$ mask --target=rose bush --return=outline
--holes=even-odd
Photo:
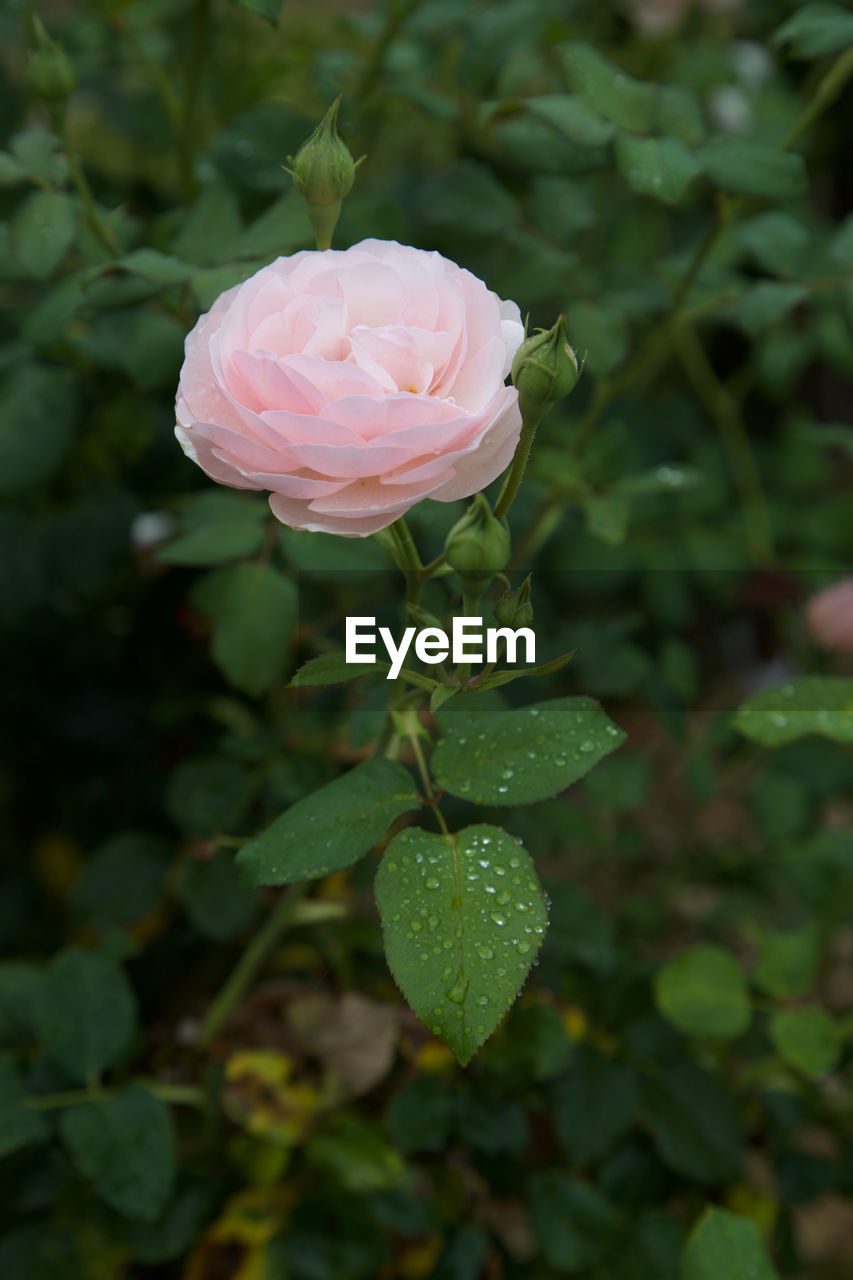
[[[515,390],[504,383],[524,334],[517,304],[501,300],[478,278],[440,255],[386,241],[366,240],[344,251],[306,251],[278,259],[220,297],[188,335],[176,406],[176,433],[185,452],[215,481],[240,488],[269,490],[273,515],[292,527],[356,536],[376,533],[426,496],[444,502],[469,496],[493,481],[511,461],[522,424]]]

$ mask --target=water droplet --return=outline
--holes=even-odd
[[[420,920],[415,919],[415,920],[410,921],[410,926],[413,931],[417,932],[421,930],[423,926]]]
[[[507,780],[511,779],[514,775],[514,770],[508,768],[503,770],[501,775],[503,779]]]
[[[434,890],[439,888],[441,883],[439,879],[435,877],[429,877],[425,882],[425,887],[429,889]]]
[[[477,1004],[481,1006],[485,1006],[489,1004],[489,997],[485,995],[480,995],[477,999]]]
[[[481,857],[478,861],[480,866],[485,869],[490,866],[489,860]]]
[[[481,1023],[477,1025],[477,1033],[480,1035],[485,1035],[486,1031],[485,1025]]]
[[[493,869],[495,874],[499,876],[504,876],[506,873],[506,869],[502,866],[496,864]]]
[[[579,748],[582,753],[588,753],[595,750],[595,743],[591,740],[588,739],[581,743]]]
[[[506,923],[506,917],[501,912],[495,911],[490,913],[490,916],[494,923],[500,926]]]
[[[438,917],[433,915],[429,917],[427,922],[430,932],[434,932],[438,926],[439,922]]]
[[[453,986],[446,991],[447,998],[457,1004],[462,1004],[465,998],[469,985],[469,978],[460,970]]]
[[[509,863],[510,867],[514,869],[518,868],[520,865],[520,859],[516,856],[510,857]]]
[[[508,787],[504,786],[498,786],[497,790],[499,794],[506,794],[508,791]]]
[[[482,945],[477,948],[477,952],[480,957],[485,960],[490,960],[494,958],[494,952],[493,948],[487,945]]]

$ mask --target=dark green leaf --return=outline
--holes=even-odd
[[[58,954],[48,966],[38,995],[37,1018],[40,1035],[49,1054],[77,1079],[84,1082],[111,1066],[127,1046],[134,1028],[136,1013],[133,993],[122,969],[99,953],[66,950]]]
[[[209,565],[256,553],[262,545],[265,524],[270,518],[269,505],[262,499],[213,490],[194,496],[183,512],[179,535],[158,551],[157,558],[163,562],[187,565]]]
[[[638,1103],[638,1077],[626,1064],[603,1057],[591,1048],[583,1045],[576,1054],[556,1096],[554,1115],[556,1131],[562,1145],[575,1167],[582,1167],[601,1159],[612,1146],[632,1126]]]
[[[282,0],[232,0],[232,3],[248,12],[254,13],[264,18],[273,25],[277,25],[282,5]]]
[[[392,974],[418,1017],[448,1043],[463,1066],[499,1023],[518,993],[545,932],[548,914],[531,859],[515,839],[499,828],[479,824],[450,837],[409,828],[389,843],[376,877],[376,899],[383,925],[386,953]]]
[[[802,223],[790,214],[779,210],[770,210],[741,224],[737,231],[738,240],[745,245],[756,262],[767,271],[784,278],[796,277],[800,263],[811,241],[810,233]]]
[[[157,1218],[167,1203],[173,1184],[175,1168],[174,1134],[169,1110],[140,1084],[133,1084],[104,1100],[71,1107],[63,1113],[60,1124],[63,1140],[76,1167],[93,1182],[96,1192],[110,1207],[130,1218],[148,1220]]]
[[[420,802],[408,771],[397,763],[378,757],[364,762],[295,804],[240,850],[236,859],[252,884],[282,884],[319,877],[347,867],[368,852],[396,818],[418,807]]]
[[[0,1049],[30,1042],[35,1039],[34,1010],[42,975],[40,968],[33,963],[12,960],[0,964]]]
[[[115,837],[100,847],[86,863],[72,893],[71,910],[75,919],[102,932],[128,927],[140,921],[157,907],[162,899],[166,867],[156,844],[149,838],[133,831]]]
[[[658,87],[658,99],[657,122],[662,133],[679,139],[690,146],[698,145],[705,137],[705,127],[700,99],[692,90],[680,85],[663,85]]]
[[[749,139],[730,137],[719,137],[702,148],[698,155],[708,175],[715,184],[728,190],[748,195],[783,199],[801,193],[808,183],[802,155],[781,150]]]
[[[305,199],[294,190],[290,190],[273,204],[243,232],[239,244],[240,255],[244,257],[271,257],[291,252],[301,247],[308,247],[312,242],[313,236]]]
[[[830,3],[817,3],[801,6],[773,34],[773,44],[786,45],[791,56],[806,59],[818,57],[846,48],[853,45],[853,13],[838,5]]]
[[[760,931],[757,940],[757,962],[754,976],[756,984],[769,995],[783,999],[802,995],[811,989],[816,979],[820,958],[819,936],[814,928],[807,927],[798,930],[776,931]]]
[[[213,623],[212,652],[217,664],[231,683],[249,695],[257,696],[279,681],[285,672],[297,613],[297,592],[293,583],[270,565],[259,563],[247,563],[217,570],[205,577],[193,593],[194,601]]]
[[[10,142],[10,150],[31,174],[41,182],[50,185],[61,183],[66,179],[68,170],[67,161],[61,151],[61,144],[56,135],[40,125],[31,125],[15,135]]]
[[[307,687],[331,685],[347,682],[377,672],[386,672],[390,669],[387,663],[347,663],[343,653],[329,653],[310,659],[300,667],[290,682],[290,687]]]
[[[605,303],[581,302],[572,302],[566,310],[570,340],[579,356],[586,355],[586,364],[592,373],[602,376],[609,374],[619,365],[627,352],[629,335],[624,313]]]
[[[740,966],[730,953],[715,945],[701,944],[686,950],[659,970],[655,984],[655,993],[658,1006],[665,1017],[687,1035],[727,1040],[740,1035],[750,1023],[752,1014],[746,982]]]
[[[649,132],[654,122],[657,104],[656,86],[633,79],[590,45],[578,42],[567,45],[562,49],[562,60],[571,89],[591,102],[605,117],[621,127],[640,133]]]
[[[778,1276],[767,1255],[757,1228],[750,1220],[712,1206],[706,1210],[688,1238],[682,1261],[681,1280],[778,1280]]]
[[[233,259],[237,255],[242,229],[242,223],[238,206],[233,192],[223,184],[217,183],[205,187],[193,205],[171,247],[173,256],[181,261],[199,266],[218,266]]]
[[[841,743],[853,743],[853,679],[827,676],[804,676],[789,681],[780,687],[755,693],[740,707],[734,718],[734,727],[745,736],[765,746],[776,747],[807,735],[816,734]]]
[[[167,285],[184,283],[189,280],[193,273],[193,266],[179,259],[151,248],[144,247],[135,250],[118,261],[118,265],[131,273],[158,284]]]
[[[836,1066],[840,1057],[841,1046],[835,1022],[829,1012],[817,1006],[810,1006],[779,1010],[771,1017],[769,1030],[772,1042],[783,1061],[795,1070],[810,1078],[820,1078]]]
[[[751,336],[758,334],[783,318],[809,295],[807,288],[797,284],[772,281],[764,281],[747,290],[731,309],[732,320]]]
[[[603,146],[613,137],[614,127],[582,98],[563,94],[553,94],[524,99],[524,106],[527,111],[550,125],[555,132],[572,142],[584,146]]]
[[[541,1171],[533,1175],[530,1186],[530,1207],[534,1228],[546,1262],[557,1271],[574,1275],[586,1271],[614,1251],[623,1227],[617,1209],[592,1187],[557,1171]]]
[[[227,853],[218,853],[208,859],[195,859],[188,863],[180,884],[179,896],[191,922],[199,933],[220,942],[239,936],[249,928],[257,913],[258,903],[256,894],[247,888],[235,865],[233,857]]]
[[[628,530],[630,515],[630,504],[626,497],[618,493],[590,494],[583,497],[582,504],[587,528],[590,533],[610,546],[618,546],[623,543]]]
[[[678,138],[640,138],[623,132],[617,137],[615,151],[617,166],[630,187],[639,194],[650,196],[668,204],[676,204],[682,199],[691,183],[702,170],[702,166],[693,153]]]
[[[6,152],[0,152],[0,186],[14,185],[22,181],[26,181],[28,176],[26,168],[13,156]]]
[[[11,226],[11,242],[13,250],[21,264],[29,274],[39,279],[50,276],[62,260],[74,237],[76,222],[74,207],[70,197],[63,193],[40,190],[30,194],[16,210]]]
[[[742,1140],[732,1101],[721,1080],[689,1062],[677,1065],[668,1063],[654,1068],[655,1073],[644,1080],[643,1095],[645,1118],[664,1162],[677,1173],[702,1185],[733,1181],[739,1176],[742,1157]]]
[[[479,804],[511,805],[531,803],[554,796],[586,774],[601,759],[620,745],[625,736],[592,699],[582,697],[553,700],[520,710],[507,711],[460,722],[457,718],[436,747],[431,764],[437,784],[452,794]]]
[[[70,440],[74,418],[74,401],[70,380],[65,372],[49,369],[45,366],[26,363],[15,367],[3,381],[0,391],[0,495],[7,495],[35,487],[50,478],[62,461]]]
[[[222,757],[212,756],[195,758],[183,762],[171,773],[166,790],[166,808],[177,825],[190,834],[206,836],[232,831],[238,828],[245,815],[253,788],[252,777],[243,765]]]
[[[49,1129],[45,1119],[39,1112],[29,1109],[24,1105],[25,1093],[24,1087],[11,1065],[0,1058],[0,1160],[19,1149],[48,1140]]]

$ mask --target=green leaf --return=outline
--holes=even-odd
[[[191,860],[187,865],[179,886],[179,897],[194,928],[202,935],[218,941],[225,941],[241,935],[250,927],[258,911],[258,901],[255,893],[246,886],[235,865],[234,857],[226,853],[217,853],[212,858]]]
[[[782,999],[799,996],[810,990],[815,983],[820,960],[820,943],[817,931],[812,926],[796,930],[776,931],[762,931],[757,938],[757,960],[754,977],[757,985],[769,995]]]
[[[73,203],[69,196],[59,192],[39,190],[30,194],[17,209],[11,223],[11,246],[17,258],[29,275],[42,280],[51,275],[63,258],[73,239],[76,227],[76,221]]]
[[[635,1117],[639,1099],[638,1075],[626,1064],[606,1058],[587,1045],[581,1045],[557,1091],[554,1106],[554,1120],[556,1132],[563,1147],[575,1167],[581,1167],[600,1160],[620,1137],[630,1129]]]
[[[499,670],[478,678],[473,690],[482,691],[499,687],[524,677],[551,674],[564,668],[574,656],[575,649],[568,653],[560,655],[551,661],[527,668]],[[449,686],[439,686],[435,693],[441,693],[440,697],[433,696],[430,706],[430,710],[436,710],[451,696],[459,691],[459,687]]]
[[[253,697],[261,694],[281,679],[286,669],[297,615],[297,591],[292,581],[266,563],[248,563],[216,570],[203,579],[192,594],[192,601],[210,618],[213,627],[212,652],[214,659],[230,683]]]
[[[770,1021],[769,1030],[771,1041],[782,1059],[787,1065],[809,1078],[820,1078],[833,1069],[839,1061],[841,1046],[835,1021],[825,1009],[817,1006],[809,1006],[780,1010],[774,1013]]]
[[[127,832],[113,838],[100,847],[86,863],[74,887],[71,898],[71,914],[75,920],[103,932],[130,927],[154,911],[163,898],[166,867],[155,842],[139,833]]]
[[[7,495],[32,488],[48,480],[62,462],[70,441],[75,413],[72,385],[66,373],[26,362],[12,369],[0,386],[0,495]]]
[[[587,530],[593,535],[610,546],[618,546],[623,543],[628,530],[630,515],[630,504],[626,496],[616,493],[608,494],[588,494],[581,499]]]
[[[586,364],[592,373],[601,376],[611,373],[621,362],[627,352],[629,335],[625,318],[622,312],[613,306],[588,302],[576,302],[569,305],[566,312],[569,333],[572,344],[579,355],[586,353]]]
[[[290,687],[308,687],[332,685],[346,682],[378,672],[386,672],[390,669],[387,663],[347,663],[343,653],[329,653],[310,659],[299,668],[290,682]]]
[[[11,186],[28,179],[27,169],[15,157],[6,152],[0,152],[0,186]]]
[[[811,242],[811,236],[807,228],[790,214],[779,210],[770,210],[741,224],[737,229],[737,238],[748,250],[758,265],[768,272],[786,278],[795,277],[804,254]]]
[[[252,884],[275,885],[319,877],[349,866],[369,851],[396,818],[417,808],[421,802],[407,770],[395,762],[379,757],[366,761],[297,802],[238,852],[237,861]]]
[[[126,1048],[134,1029],[136,1014],[133,992],[122,970],[100,953],[68,949],[59,953],[48,966],[38,994],[37,1021],[39,1032],[47,1052],[75,1078],[84,1082],[111,1066]]]
[[[790,56],[806,59],[818,57],[846,48],[853,45],[853,13],[837,5],[829,3],[816,3],[802,6],[773,33],[772,43],[778,46],[787,45]]]
[[[524,99],[524,108],[530,113],[550,125],[558,134],[581,146],[602,146],[609,142],[614,132],[613,125],[606,120],[582,98],[563,94],[552,94]]]
[[[574,1275],[584,1272],[605,1258],[618,1244],[623,1226],[620,1215],[612,1204],[591,1186],[557,1171],[544,1170],[533,1174],[530,1185],[530,1208],[533,1225],[546,1262],[556,1271]]]
[[[144,247],[135,250],[118,260],[117,265],[129,272],[157,284],[168,285],[184,283],[190,279],[194,269],[192,265],[182,261],[178,258],[151,248]]]
[[[519,991],[548,925],[544,899],[531,859],[515,839],[499,828],[478,824],[453,835],[438,835],[418,829],[406,829],[391,841],[380,864],[375,887],[389,967],[402,992],[421,1021],[447,1043],[464,1066],[499,1023]]]
[[[764,746],[776,747],[810,734],[816,734],[841,743],[853,743],[853,679],[827,676],[802,676],[776,688],[757,692],[738,709],[733,721],[734,727],[746,737]]]
[[[649,196],[668,204],[676,204],[681,200],[695,177],[702,172],[702,166],[693,153],[678,138],[640,138],[624,132],[617,137],[615,151],[617,166],[630,187],[639,194]]]
[[[702,142],[706,132],[700,99],[695,92],[681,85],[660,85],[658,89],[657,123],[662,133],[668,136],[677,138],[690,146],[695,146]]]
[[[681,1280],[778,1280],[778,1276],[767,1255],[757,1229],[751,1220],[711,1206],[704,1213],[688,1237],[682,1260]]]
[[[657,107],[656,86],[633,79],[590,45],[578,42],[565,45],[562,51],[562,62],[571,89],[591,102],[605,117],[621,127],[640,133],[648,132],[654,124]]]
[[[182,513],[180,533],[157,552],[157,559],[162,562],[193,566],[217,564],[239,557],[255,554],[262,545],[265,525],[270,518],[269,508],[265,500],[211,489],[195,496]]]
[[[664,1162],[678,1174],[702,1185],[732,1182],[740,1175],[742,1156],[742,1139],[731,1097],[720,1080],[691,1061],[676,1065],[668,1063],[655,1067],[643,1084],[643,1114]]]
[[[248,12],[256,14],[264,18],[273,25],[277,25],[282,5],[282,0],[232,0],[235,6]]]
[[[438,785],[452,794],[478,804],[511,805],[532,803],[554,796],[586,774],[598,761],[618,747],[625,737],[591,698],[579,697],[554,700],[518,710],[506,711],[464,720],[455,717],[445,736],[439,741],[432,758],[432,772]]]
[[[34,1020],[34,1009],[42,976],[41,969],[34,963],[14,960],[0,963],[0,1049],[31,1042],[35,1039]]]
[[[218,182],[205,187],[190,210],[171,247],[173,255],[179,260],[199,266],[218,266],[231,260],[237,255],[242,229],[242,221],[235,196],[227,186]]]
[[[102,1101],[81,1104],[65,1110],[60,1121],[61,1135],[75,1166],[93,1182],[96,1192],[105,1203],[127,1217],[149,1221],[158,1218],[171,1194],[175,1170],[175,1141],[170,1114],[167,1108],[140,1084],[133,1084]]]
[[[710,179],[717,185],[725,189],[742,194],[782,199],[801,193],[808,186],[804,158],[796,153],[784,152],[776,148],[749,139],[732,137],[719,137],[702,148],[698,155]]]
[[[719,1039],[729,1039],[740,1035],[750,1024],[752,1013],[746,981],[740,966],[730,953],[714,945],[701,944],[688,949],[664,966],[656,975],[655,994],[658,1007],[665,1017],[687,1035]]]
[[[252,778],[246,767],[235,761],[218,756],[194,757],[182,762],[170,774],[166,789],[165,801],[167,810],[177,825],[189,834],[207,836],[236,830],[244,818],[253,790]]]
[[[287,253],[311,244],[313,237],[306,202],[294,188],[275,202],[243,232],[239,246],[240,255],[246,257],[271,257]]]
[[[25,1091],[22,1083],[11,1065],[0,1058],[0,1160],[22,1148],[48,1140],[50,1131],[45,1119],[39,1112],[29,1109],[24,1105]]]
[[[26,169],[31,174],[41,182],[50,186],[61,183],[66,179],[68,170],[66,158],[62,153],[60,141],[56,135],[40,125],[31,125],[18,133],[11,139],[10,150]]]
[[[797,284],[774,281],[763,281],[747,290],[730,310],[731,318],[750,336],[757,335],[783,318],[806,298],[809,292],[807,288]]]

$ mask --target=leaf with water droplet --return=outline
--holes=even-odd
[[[803,675],[773,689],[762,690],[750,697],[739,709],[734,718],[734,727],[746,737],[764,746],[776,747],[810,734],[820,735],[841,743],[853,743],[853,678]]]
[[[382,758],[375,758],[364,762],[297,802],[239,851],[236,859],[252,885],[275,885],[308,879],[346,868],[369,851],[397,817],[418,807],[420,801],[409,772],[398,763]]]
[[[476,722],[454,717],[432,757],[433,774],[438,785],[452,794],[480,804],[501,805],[526,804],[553,797],[580,778],[624,740],[625,734],[612,723],[597,702],[583,696],[546,701],[531,707],[477,716]],[[479,745],[473,753],[467,740],[476,730]]]
[[[392,973],[417,1016],[445,1039],[463,1066],[494,1030],[519,992],[543,937],[548,918],[545,902],[530,858],[513,837],[499,828],[476,824],[450,837],[412,828],[401,832],[389,845],[376,877],[376,899],[383,924],[386,952]],[[523,869],[527,888],[520,890],[498,912],[486,878],[472,870],[480,867],[484,848]],[[442,945],[425,959],[418,939],[412,932],[412,923],[425,900],[438,919],[432,936]],[[439,880],[439,889],[427,888],[427,880]]]

